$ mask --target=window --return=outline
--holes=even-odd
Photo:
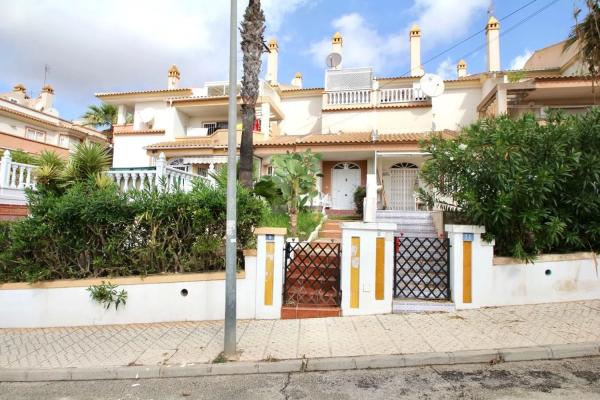
[[[212,135],[217,129],[217,122],[206,122],[204,123],[203,124],[203,128],[207,128],[207,133],[208,135]]]
[[[335,165],[333,169],[360,169],[360,168],[357,164],[353,163],[339,163]]]
[[[58,136],[55,132],[48,132],[46,135],[45,142],[49,144],[56,145]]]
[[[69,148],[69,137],[64,135],[60,135],[59,140],[59,146],[65,148]]]
[[[415,169],[419,168],[414,164],[412,163],[408,163],[402,162],[400,163],[395,164],[390,168],[395,169],[399,169],[404,168]]]
[[[274,171],[275,171],[273,166],[268,166],[267,169],[267,175],[272,176],[274,175]]]
[[[34,128],[28,127],[26,129],[25,136],[27,139],[39,141],[44,142],[45,140],[46,132]]]

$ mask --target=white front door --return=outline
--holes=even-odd
[[[415,191],[418,184],[418,170],[417,166],[411,163],[397,163],[391,167],[390,172],[389,205],[389,209],[393,210],[412,211],[417,210],[416,203],[416,195]]]
[[[354,198],[354,193],[356,189],[360,184],[360,168],[357,164],[351,163],[339,163],[334,166],[332,173],[332,209],[341,210],[351,210],[355,209]]]

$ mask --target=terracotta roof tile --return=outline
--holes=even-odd
[[[141,134],[164,134],[166,130],[162,129],[144,129],[134,130],[132,124],[125,125],[114,125],[113,130],[113,135],[125,135],[132,134],[130,135]]]
[[[371,132],[347,132],[349,133],[331,134],[321,134],[317,133],[300,136],[291,135],[275,136],[263,141],[261,133],[255,133],[254,147],[278,147],[302,145],[328,145],[343,144],[350,145],[354,144],[401,143],[415,143],[428,137],[432,134],[427,132],[417,133],[402,133],[380,134],[376,140],[372,140]],[[145,147],[150,150],[167,149],[198,148],[227,148],[227,130],[219,130],[213,135],[209,137],[179,139],[172,141],[158,143]],[[448,130],[435,134],[439,134],[445,138],[450,139],[455,137],[455,131]],[[238,146],[240,141],[241,133],[238,131]]]
[[[160,89],[146,90],[134,91],[116,92],[112,92],[96,93],[95,96],[98,97],[104,97],[126,95],[151,94],[180,94],[187,93],[192,94],[192,88],[177,88],[175,89]]]

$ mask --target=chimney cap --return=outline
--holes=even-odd
[[[26,88],[23,84],[19,83],[13,87],[13,91],[16,92],[21,92],[25,93],[26,92]]]
[[[494,16],[490,16],[488,20],[487,27],[487,29],[499,29],[499,22]]]
[[[333,35],[332,40],[332,44],[342,44],[343,42],[343,38],[340,32],[337,32]]]
[[[296,72],[295,77],[296,78],[297,78],[301,79],[303,76],[301,72]]]
[[[168,72],[168,76],[171,77],[180,78],[180,73],[176,65],[173,64],[169,69]]]
[[[42,89],[42,92],[45,92],[50,94],[54,94],[54,90],[52,86],[50,84],[46,84]]]
[[[466,60],[462,59],[458,62],[457,67],[460,68],[466,68],[467,66]]]
[[[269,40],[268,44],[268,48],[271,50],[278,50],[278,44],[275,38],[273,38]]]
[[[421,30],[418,24],[414,23],[410,29],[410,36],[420,36],[421,32]]]

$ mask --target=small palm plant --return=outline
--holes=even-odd
[[[290,216],[290,234],[295,237],[297,233],[298,217],[299,210],[305,206],[310,199],[318,195],[317,181],[317,177],[322,176],[320,172],[320,165],[321,155],[313,153],[308,149],[305,153],[288,153],[284,155],[278,155],[273,157],[272,162],[274,169],[274,176],[265,179],[272,179],[274,183],[281,191],[283,198],[286,202]]]
[[[40,154],[38,161],[38,167],[36,171],[38,186],[54,191],[59,192],[64,188],[80,182],[92,182],[98,187],[105,187],[109,185],[109,179],[105,174],[110,165],[110,157],[106,147],[97,143],[87,142],[83,142],[77,146],[70,159],[66,162],[59,156],[55,153],[50,151],[45,151]]]

